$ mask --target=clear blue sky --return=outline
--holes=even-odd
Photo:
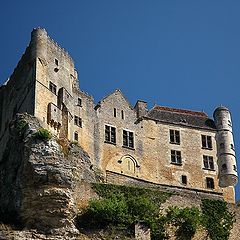
[[[0,2],[0,50],[1,54],[0,63],[0,83],[4,82],[12,72],[30,40],[30,33],[32,28],[40,26],[46,28],[49,34],[53,38],[63,47],[68,50],[74,60],[79,73],[80,85],[81,89],[93,95],[96,102],[116,88],[120,89],[133,105],[138,98],[147,101],[150,108],[155,102],[160,105],[184,109],[203,110],[211,116],[215,108],[221,104],[225,105],[231,110],[233,119],[237,157],[239,159],[240,147],[240,103],[239,99],[240,77],[240,1],[204,0],[199,1],[187,0],[83,0],[68,1],[64,0],[18,1],[9,0]],[[237,199],[240,199],[239,184],[237,190]]]

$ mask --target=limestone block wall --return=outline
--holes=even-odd
[[[26,50],[16,67],[13,73],[10,77],[9,80],[0,87],[0,104],[1,108],[0,113],[0,159],[2,158],[2,154],[9,136],[9,132],[8,130],[10,121],[14,118],[17,112],[21,113],[26,112],[33,114],[35,105],[33,100],[35,96],[35,80],[34,82],[35,76],[35,62],[32,57],[31,50],[31,45]]]
[[[124,172],[129,170],[126,168],[123,156],[129,156],[136,161],[139,161],[139,156],[136,155],[136,150],[141,145],[138,141],[140,138],[137,137],[139,133],[139,125],[135,124],[136,119],[137,120],[135,112],[119,90],[116,90],[115,92],[102,100],[97,107],[96,111],[97,117],[97,124],[95,136],[95,159],[96,163],[102,170],[111,169],[117,171]],[[123,147],[123,130],[129,131],[133,133],[134,141],[134,148]],[[105,141],[105,125],[115,128],[116,134],[116,142],[114,143],[109,142]],[[132,169],[132,174],[137,176],[137,169]],[[122,164],[118,163],[122,160]]]

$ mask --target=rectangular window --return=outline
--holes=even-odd
[[[214,170],[214,165],[213,158],[214,157],[210,156],[203,155],[203,164],[205,169]]]
[[[116,117],[117,113],[116,108],[114,108],[114,117]]]
[[[121,110],[121,118],[124,119],[124,112],[125,111]]]
[[[49,89],[52,93],[56,94],[57,92],[57,88],[55,84],[50,81],[49,84]]]
[[[206,187],[209,189],[214,189],[214,179],[209,177],[206,177]]]
[[[78,126],[78,127],[82,127],[82,119],[80,117],[76,116],[74,116],[74,124]]]
[[[181,178],[182,184],[186,185],[187,183],[187,176],[186,175],[182,175]]]
[[[116,128],[111,126],[105,125],[105,142],[112,143],[114,143],[115,145],[116,141]]]
[[[202,148],[208,149],[212,149],[212,140],[211,136],[203,135],[202,136]]]
[[[129,131],[123,130],[123,146],[125,147],[134,148],[134,137],[133,132]]]
[[[81,108],[82,104],[82,100],[83,99],[79,98],[78,97],[77,106],[80,106]]]
[[[180,144],[180,131],[176,130],[171,130],[170,128],[170,143],[176,144]]]
[[[56,60],[55,58],[55,63],[58,67],[59,63],[57,59]]]
[[[74,132],[74,141],[78,141],[78,133],[76,132]]]
[[[181,165],[182,163],[181,155],[181,151],[171,150],[171,163]]]

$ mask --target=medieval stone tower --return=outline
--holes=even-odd
[[[219,107],[215,110],[214,114],[214,118],[216,125],[217,130],[216,137],[217,144],[218,150],[218,156],[219,178],[219,185],[222,187],[233,186],[237,184],[238,178],[236,164],[236,160],[234,144],[232,130],[232,123],[230,114],[229,110],[225,107]]]
[[[67,52],[49,37],[45,29],[38,28],[33,30],[30,43],[9,80],[0,87],[0,159],[4,150],[9,133],[9,124],[17,113],[26,112],[38,118],[44,127],[48,129],[60,139],[67,139],[71,141],[77,141],[89,155],[93,164],[102,170],[107,183],[136,184],[146,184],[175,191],[184,191],[223,198],[229,202],[235,202],[234,189],[238,179],[230,113],[228,109],[224,107],[217,108],[214,113],[214,121],[206,113],[195,111],[165,107],[156,105],[148,110],[146,102],[138,100],[134,108],[120,90],[116,90],[95,104],[93,98],[80,89],[78,77],[73,61]]]

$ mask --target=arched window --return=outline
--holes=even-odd
[[[139,168],[140,167],[138,163],[135,158],[130,155],[126,155],[124,156],[119,160],[118,161],[119,164],[121,164],[121,172],[125,174],[131,175],[135,175],[137,172],[137,168]]]

